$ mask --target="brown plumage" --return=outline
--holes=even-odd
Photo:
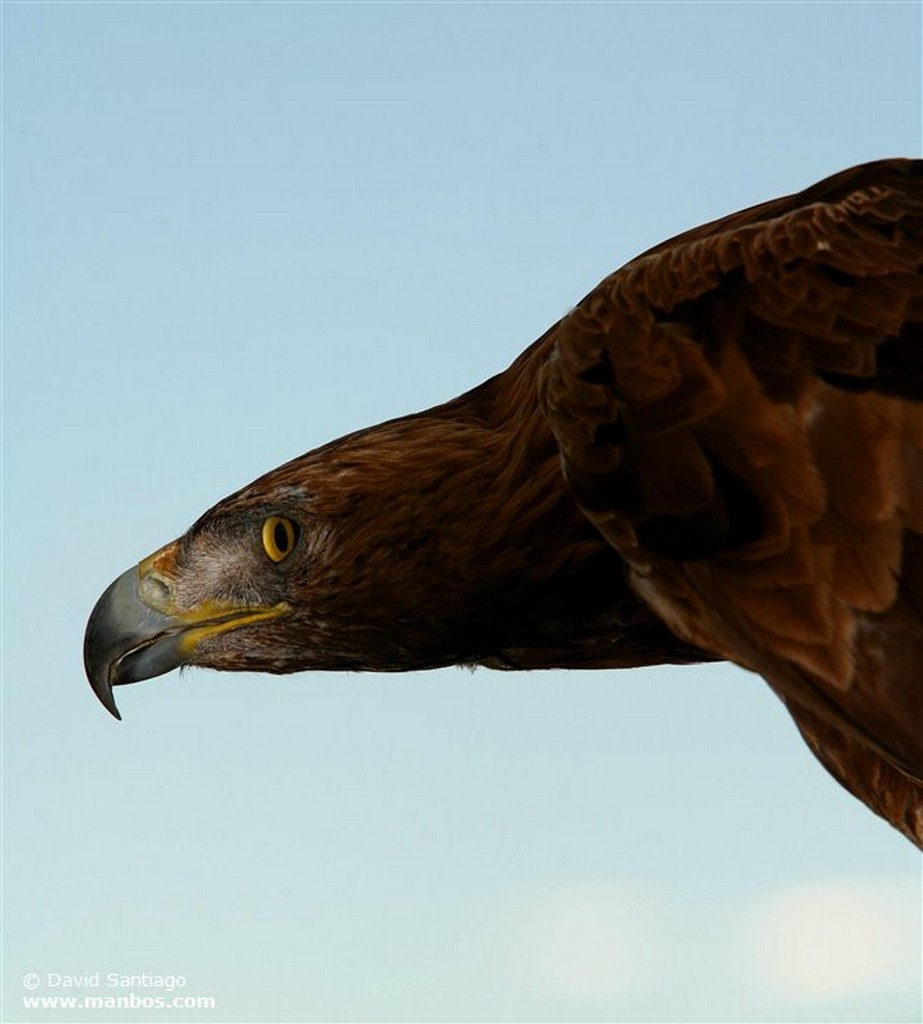
[[[923,161],[890,160],[852,168],[797,194],[740,212],[659,245],[611,275],[499,376],[446,405],[353,434],[280,467],[215,506],[180,538],[120,577],[101,599],[88,625],[85,658],[94,690],[115,714],[111,688],[187,664],[277,672],[315,668],[396,671],[462,663],[502,668],[615,667],[728,658],[762,675],[782,698],[811,748],[839,781],[916,843],[923,846],[923,488]]]

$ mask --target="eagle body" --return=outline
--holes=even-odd
[[[211,508],[183,535],[120,576],[101,597],[86,629],[85,662],[94,691],[116,716],[111,687],[159,674],[181,664],[276,673],[309,670],[400,671],[458,664],[520,669],[559,667],[605,668],[729,659],[762,675],[785,703],[813,752],[840,782],[918,845],[923,845],[923,286],[923,161],[889,160],[852,168],[807,189],[692,230],[643,254],[606,279],[502,373],[448,404],[351,434],[273,470]]]

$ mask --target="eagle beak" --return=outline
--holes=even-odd
[[[190,656],[201,640],[225,631],[279,616],[289,611],[289,605],[282,604],[271,607],[236,607],[209,601],[189,609],[177,609],[174,600],[173,572],[178,542],[173,542],[118,577],[101,596],[89,618],[84,638],[84,664],[89,681],[99,700],[115,718],[122,719],[112,693],[112,687],[137,682],[163,674],[189,661]]]
[[[174,617],[162,613],[143,601],[139,593],[139,565],[120,575],[105,591],[94,608],[87,625],[84,644],[84,664],[91,686],[101,702],[115,718],[122,719],[112,695],[112,686],[136,682],[162,674],[178,666],[182,660],[180,646],[182,624]]]

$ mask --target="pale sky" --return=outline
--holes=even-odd
[[[921,151],[921,8],[919,3],[470,4],[3,4],[3,437],[4,1021],[918,1021],[920,1017],[920,855],[827,776],[765,683],[729,666],[588,673],[247,676],[188,671],[119,690],[122,724],[102,710],[82,675],[81,634],[95,599],[115,576],[182,531],[214,502],[272,466],[350,430],[446,400],[500,370],[606,274],[656,241],[732,210],[797,189],[852,163]],[[153,990],[107,986],[107,975],[184,976],[183,995],[214,997],[214,1010],[24,1010],[23,996],[67,994],[57,978],[98,976],[103,996]]]

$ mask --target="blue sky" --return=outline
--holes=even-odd
[[[825,775],[764,683],[729,666],[595,673],[240,676],[190,671],[119,691],[123,723],[109,719],[84,682],[80,654],[84,622],[99,593],[121,571],[184,530],[207,506],[267,469],[346,431],[446,400],[500,370],[605,274],[663,237],[867,159],[921,153],[920,5],[876,4],[3,4],[3,666],[5,914],[3,1020],[92,1019],[22,1006],[27,972],[51,995],[50,975],[184,975],[185,994],[214,996],[215,1010],[137,1011],[130,1020],[907,1021],[920,1019],[919,854]]]

